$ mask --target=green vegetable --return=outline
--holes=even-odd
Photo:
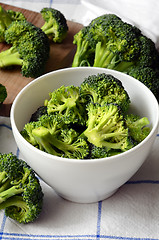
[[[0,42],[4,42],[5,40],[5,32],[9,26],[13,21],[25,20],[25,16],[20,12],[11,10],[5,10],[0,4]]]
[[[3,103],[7,96],[7,91],[5,86],[1,84],[0,85],[0,104]]]
[[[45,106],[41,106],[32,116],[35,116],[30,122],[26,124],[21,132],[22,136],[31,144],[37,148],[48,153],[61,157],[77,159],[84,159],[109,157],[126,151],[132,148],[141,142],[150,133],[149,120],[145,117],[141,118],[135,115],[128,115],[130,104],[130,98],[121,81],[109,74],[101,73],[102,74],[91,75],[84,79],[84,80],[80,86],[76,87],[72,85],[59,87],[49,94],[49,99],[45,101]]]
[[[116,78],[111,75],[110,75],[103,73],[102,74],[92,75],[85,79],[83,82],[80,87],[80,93],[82,98],[86,105],[90,102],[103,104],[102,103],[102,102],[107,103],[116,103],[121,107],[122,111],[126,112],[128,110],[130,103],[130,99],[121,82]]]
[[[7,43],[12,45],[10,48],[0,53],[0,68],[5,68],[11,66],[18,65],[21,67],[22,75],[26,77],[32,77],[34,78],[39,76],[43,74],[45,67],[47,61],[49,57],[49,52],[50,48],[48,38],[44,32],[39,28],[36,27],[32,24],[26,21],[13,21],[8,28],[5,33],[5,38]]]
[[[43,198],[43,193],[39,181],[34,172],[23,160],[19,159],[11,153],[6,154],[0,154],[0,209],[5,209],[5,215],[21,223],[27,223],[32,222],[37,219],[42,210]]]
[[[45,22],[43,26],[41,28],[50,39],[52,39],[53,42],[56,42],[61,43],[66,37],[68,31],[68,27],[66,19],[64,15],[59,11],[55,9],[51,8],[44,8],[41,10],[41,14]]]
[[[84,26],[77,34],[75,34],[73,43],[77,46],[72,65],[72,67],[85,66],[90,66],[106,68],[112,69],[129,74],[132,74],[133,69],[144,69],[148,67],[151,71],[158,72],[159,68],[159,54],[157,50],[153,41],[147,37],[143,35],[141,31],[136,27],[129,24],[125,22],[120,18],[114,14],[106,14],[96,18],[92,20],[88,26]],[[159,80],[158,76],[155,83],[153,74],[148,75],[147,80],[143,83],[149,88],[151,84],[151,90],[158,100],[159,98],[158,90],[156,91],[156,84],[159,89]],[[145,78],[145,72],[140,71],[139,75],[136,72],[135,77],[140,81],[142,77]]]

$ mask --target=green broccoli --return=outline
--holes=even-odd
[[[7,97],[7,91],[5,86],[1,84],[0,85],[0,104],[4,102],[4,101]]]
[[[84,138],[80,137],[80,134],[64,122],[59,115],[42,115],[37,122],[33,122],[27,123],[21,133],[24,138],[33,145],[41,150],[57,156],[68,158],[82,159],[86,158],[89,153],[89,148],[87,143]]]
[[[124,21],[115,14],[105,14],[92,20],[88,26],[84,26],[77,34],[75,34],[73,43],[77,46],[75,54],[73,60],[72,67],[85,66],[90,66],[106,68],[112,69],[129,74],[130,71],[134,68],[144,68],[149,67],[154,71],[159,70],[159,54],[153,41],[142,33],[140,29]],[[155,95],[156,89],[156,85],[159,85],[159,79],[156,80],[157,83],[154,82],[152,77],[149,80],[149,87],[151,84],[151,90]],[[140,80],[142,76],[144,79],[144,73],[140,72],[139,77],[137,74],[137,79]],[[159,98],[159,94],[157,97]]]
[[[91,75],[84,79],[80,86],[76,86],[72,85],[68,86],[61,86],[50,93],[50,99],[44,101],[44,106],[39,107],[32,115],[30,121],[26,124],[21,132],[21,134],[25,139],[27,141],[35,147],[45,152],[61,157],[77,159],[89,159],[109,157],[126,151],[137,145],[139,142],[139,135],[140,137],[140,142],[143,139],[141,135],[145,137],[149,134],[151,128],[141,125],[147,121],[138,120],[136,121],[137,116],[132,119],[128,118],[128,114],[130,105],[130,98],[127,92],[124,88],[121,81],[112,75],[103,73],[100,73],[95,75]]]
[[[129,114],[125,116],[126,121],[126,125],[129,129],[130,136],[137,142],[137,144],[144,140],[148,135],[150,133],[150,129],[149,125],[150,123],[147,117],[142,117],[142,118],[137,115],[133,114]]]
[[[5,215],[21,223],[27,223],[32,222],[38,217],[41,212],[43,203],[43,193],[39,181],[34,172],[23,160],[19,159],[11,153],[6,154],[0,154],[0,209],[5,209]]]
[[[41,14],[45,22],[43,26],[41,28],[49,38],[51,38],[53,42],[61,43],[66,37],[68,31],[68,27],[66,19],[64,15],[59,11],[55,9],[51,8],[44,8],[41,10]]]
[[[128,74],[133,77],[137,79],[150,89],[153,93],[158,101],[159,101],[159,69],[155,69],[154,71],[151,67],[144,67],[140,66],[142,67],[133,67],[130,69]]]
[[[81,97],[85,103],[86,104],[90,103],[88,102],[98,103],[102,104],[102,102],[107,103],[117,103],[125,113],[128,109],[130,104],[130,100],[129,96],[127,92],[124,88],[120,80],[119,80],[112,75],[103,73],[100,74],[94,75],[90,75],[90,76],[86,78],[80,86],[80,91]]]
[[[47,106],[47,110],[48,114],[60,114],[62,118],[64,118],[66,123],[80,123],[81,125],[85,124],[85,110],[82,106],[82,104],[80,101],[80,96],[79,87],[76,87],[72,85],[70,86],[62,86],[51,93],[49,94],[50,96],[50,100],[45,102],[45,103]]]
[[[9,26],[13,21],[25,20],[25,17],[22,12],[10,10],[5,10],[1,5],[0,7],[0,42],[4,42],[5,40],[5,32]]]
[[[97,147],[101,148],[106,147],[108,150],[113,149],[117,149],[123,151],[123,152],[133,147],[132,143],[129,139],[129,131],[127,127],[125,126],[125,122],[124,117],[118,105],[113,103],[103,105],[90,103],[87,108],[88,112],[88,116],[87,127],[83,134],[87,137],[88,141]]]
[[[26,21],[13,21],[8,28],[5,33],[5,38],[7,43],[12,45],[10,48],[0,53],[0,68],[5,68],[11,66],[18,65],[21,67],[22,75],[26,77],[32,77],[34,78],[39,76],[43,74],[47,60],[48,60],[49,56],[50,47],[48,39],[46,35],[41,29],[36,27],[32,24]]]

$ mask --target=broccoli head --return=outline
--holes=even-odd
[[[51,93],[50,94],[50,100],[45,102],[47,105],[47,110],[48,114],[58,114],[64,119],[65,123],[69,124],[70,123],[80,123],[81,125],[85,124],[85,110],[82,106],[80,100],[80,96],[79,87],[76,87],[72,85],[70,86],[62,86]]]
[[[44,25],[41,28],[49,38],[51,38],[53,42],[56,42],[61,43],[66,37],[68,31],[68,27],[66,19],[64,15],[59,11],[55,9],[51,8],[44,8],[41,10],[41,14],[43,18],[45,21]]]
[[[150,133],[150,129],[149,125],[150,123],[147,117],[142,117],[142,118],[137,115],[133,114],[128,114],[128,116],[127,114],[125,118],[126,120],[126,125],[129,129],[130,136],[137,142],[137,144],[144,140],[149,134]]]
[[[125,113],[129,109],[130,100],[129,96],[127,92],[124,88],[121,81],[116,78],[112,75],[111,75],[103,73],[100,74],[94,75],[90,75],[90,76],[86,78],[80,86],[80,90],[81,98],[86,100],[83,101],[87,104],[90,102],[97,103],[117,103]]]
[[[90,103],[87,108],[88,112],[88,116],[87,127],[83,134],[87,137],[88,141],[97,147],[101,148],[106,147],[108,152],[111,149],[117,149],[123,151],[125,151],[133,147],[132,143],[129,138],[129,133],[128,129],[125,125],[125,120],[123,115],[118,105],[112,103],[103,105]]]
[[[23,160],[19,159],[11,153],[6,154],[0,154],[0,209],[5,209],[5,215],[21,223],[27,223],[32,222],[38,217],[41,212],[43,203],[43,193],[39,181],[34,172]]]
[[[7,97],[7,91],[5,86],[1,84],[0,85],[0,104],[4,102],[4,101]]]
[[[5,32],[9,26],[13,21],[16,21],[25,20],[25,17],[22,12],[10,10],[5,10],[1,5],[0,7],[0,42],[4,42],[5,40]]]
[[[26,77],[32,77],[34,78],[39,76],[43,74],[47,60],[48,60],[49,56],[50,47],[48,39],[44,32],[39,28],[36,27],[32,24],[26,21],[13,21],[8,28],[5,33],[5,38],[7,43],[12,44],[12,46],[8,49],[0,53],[0,68],[5,68],[10,66],[19,65],[21,68],[22,75]]]
[[[137,79],[150,89],[157,99],[159,102],[159,69],[154,70],[150,67],[138,67],[136,66],[131,68],[128,74],[133,77]]]

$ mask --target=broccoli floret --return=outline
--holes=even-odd
[[[5,10],[1,5],[0,7],[0,42],[4,42],[5,40],[5,32],[6,30],[13,21],[17,21],[24,20],[26,19],[24,15],[22,15],[24,14],[18,11],[9,10]]]
[[[86,100],[83,101],[87,104],[90,102],[97,103],[117,103],[125,113],[128,109],[130,104],[130,100],[129,96],[127,92],[124,88],[121,81],[109,74],[102,73],[95,75],[91,75],[84,80],[80,87],[80,90],[81,98]]]
[[[7,13],[10,17],[12,21],[19,21],[26,20],[26,18],[23,13],[18,11],[14,11],[10,9],[5,11],[7,12]]]
[[[41,186],[39,181],[34,172],[23,160],[19,159],[11,153],[6,154],[0,154],[0,209],[5,209],[5,215],[21,223],[27,223],[32,222],[38,217],[41,212],[43,203],[43,194]]]
[[[59,11],[55,9],[51,8],[44,8],[41,10],[41,14],[43,18],[45,21],[44,25],[41,28],[49,38],[51,38],[53,42],[56,42],[61,43],[66,37],[68,31],[68,27],[66,19],[64,15]]]
[[[7,91],[5,86],[1,84],[0,85],[0,104],[4,102],[4,101],[7,97]]]
[[[139,143],[145,139],[149,134],[150,133],[150,129],[149,125],[150,123],[147,117],[142,117],[142,118],[137,115],[133,114],[128,114],[128,116],[127,114],[125,118],[126,120],[126,125],[129,129],[130,136],[138,143]]]
[[[87,128],[83,133],[87,138],[89,142],[96,146],[97,147],[102,148],[104,147],[108,149],[108,151],[111,149],[118,149],[122,151],[125,151],[133,147],[132,143],[129,138],[129,133],[128,129],[125,125],[125,122],[123,114],[122,114],[118,105],[112,103],[103,105],[90,103],[87,108],[88,112],[88,115]]]
[[[77,122],[82,125],[85,124],[85,110],[82,106],[80,100],[80,96],[79,87],[76,87],[72,85],[70,86],[62,86],[51,93],[49,94],[50,96],[50,100],[47,102],[44,103],[47,104],[47,110],[48,114],[58,114],[63,118],[64,118],[65,123],[69,124],[70,123],[77,123]]]
[[[21,68],[22,75],[26,77],[32,77],[34,78],[39,76],[43,74],[47,60],[48,61],[50,48],[48,39],[44,32],[39,28],[36,27],[32,24],[26,21],[13,21],[8,28],[5,33],[5,38],[7,43],[12,44],[12,46],[8,49],[0,53],[0,68],[5,68],[10,66],[19,65]]]
[[[132,67],[129,72],[128,74],[133,77],[137,79],[150,89],[157,99],[159,102],[159,69],[153,70],[152,68],[148,67]]]
[[[57,156],[64,157],[68,158],[83,159],[87,156],[89,152],[89,148],[87,143],[84,138],[80,137],[80,134],[64,122],[59,115],[47,115],[47,114],[40,117],[38,122],[31,122],[26,124],[22,132],[21,133],[24,138],[33,145],[41,150]]]

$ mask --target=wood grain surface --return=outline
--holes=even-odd
[[[46,66],[46,68],[45,73],[59,69],[64,68],[71,66],[72,61],[76,50],[76,46],[73,43],[73,36],[82,28],[81,24],[75,22],[67,21],[69,29],[66,39],[61,43],[55,43],[51,42],[50,45],[50,57]],[[27,78],[22,76],[21,71],[19,67],[15,67],[11,69],[0,69],[0,83],[1,83],[6,87],[8,95],[7,98],[0,108],[0,116],[9,116],[10,112],[10,109],[14,99],[21,89],[34,79],[32,78]],[[19,8],[12,6],[4,4],[0,4],[4,9],[11,9],[16,11],[20,11],[24,14],[28,21],[33,23],[35,26],[40,27],[42,26],[44,22],[41,16],[41,14],[36,12],[25,9]],[[8,45],[5,43],[0,43],[0,52],[8,48]]]

